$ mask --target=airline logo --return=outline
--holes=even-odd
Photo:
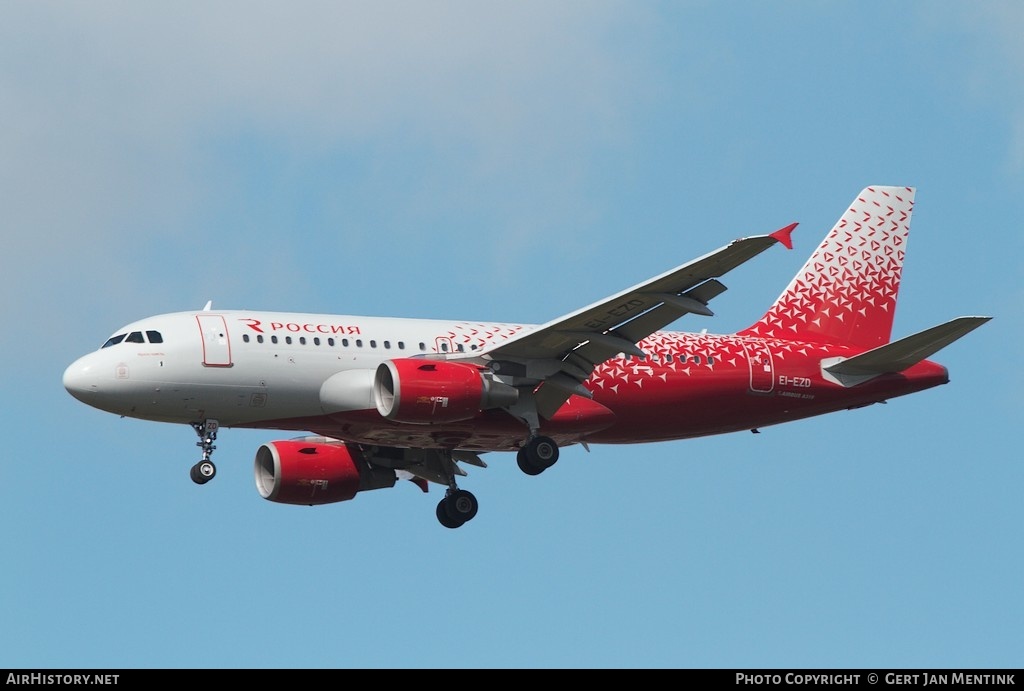
[[[258,333],[276,332],[281,331],[293,333],[304,333],[334,335],[362,335],[360,326],[317,323],[277,322],[264,322],[260,320],[251,318],[242,318],[238,320],[246,324],[249,328]]]

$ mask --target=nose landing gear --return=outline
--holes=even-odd
[[[216,468],[211,459],[212,453],[216,447],[213,443],[216,439],[219,426],[218,420],[210,420],[190,423],[201,440],[195,444],[202,448],[202,459],[190,469],[190,478],[197,484],[202,485],[212,480],[216,473]]]

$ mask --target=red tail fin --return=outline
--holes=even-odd
[[[889,343],[914,200],[915,189],[906,187],[869,187],[862,191],[779,298],[760,320],[738,335],[801,340],[858,346],[866,349]]]

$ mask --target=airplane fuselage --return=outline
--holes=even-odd
[[[373,379],[378,366],[386,360],[468,354],[537,328],[532,325],[249,311],[197,311],[154,316],[125,326],[101,348],[70,365],[63,381],[73,395],[92,406],[118,415],[162,422],[190,423],[213,418],[223,427],[248,427],[312,432],[360,443],[403,447],[456,448],[484,451],[514,451],[521,447],[529,434],[523,423],[503,410],[485,410],[469,420],[416,425],[394,423],[382,418],[373,401]],[[562,446],[581,442],[614,444],[680,439],[756,428],[833,411],[863,406],[948,382],[946,368],[926,360],[898,374],[888,374],[851,389],[827,378],[821,362],[856,352],[836,345],[729,335],[660,331],[637,343],[644,356],[621,354],[599,365],[584,384],[593,397],[572,396],[553,418],[542,422],[541,431]]]

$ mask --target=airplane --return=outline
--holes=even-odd
[[[297,505],[320,505],[352,500],[360,492],[391,487],[407,479],[426,493],[432,483],[445,488],[434,515],[445,528],[459,528],[477,516],[478,500],[456,481],[468,475],[463,465],[486,468],[482,454],[515,452],[520,471],[535,477],[554,465],[565,447],[650,443],[745,431],[874,404],[948,383],[948,370],[928,357],[990,320],[989,316],[963,316],[898,340],[890,340],[915,196],[913,187],[871,186],[861,191],[766,313],[748,328],[729,334],[664,330],[685,315],[714,316],[708,304],[727,288],[718,279],[778,243],[790,249],[796,222],[769,234],[746,237],[590,305],[540,325],[241,310],[195,310],[148,317],[119,328],[99,349],[76,360],[63,374],[63,386],[78,401],[122,417],[190,425],[198,436],[202,455],[189,474],[201,486],[217,474],[212,455],[221,428],[243,428],[299,432],[299,436],[263,443],[255,453],[254,478],[259,494],[268,501]]]

